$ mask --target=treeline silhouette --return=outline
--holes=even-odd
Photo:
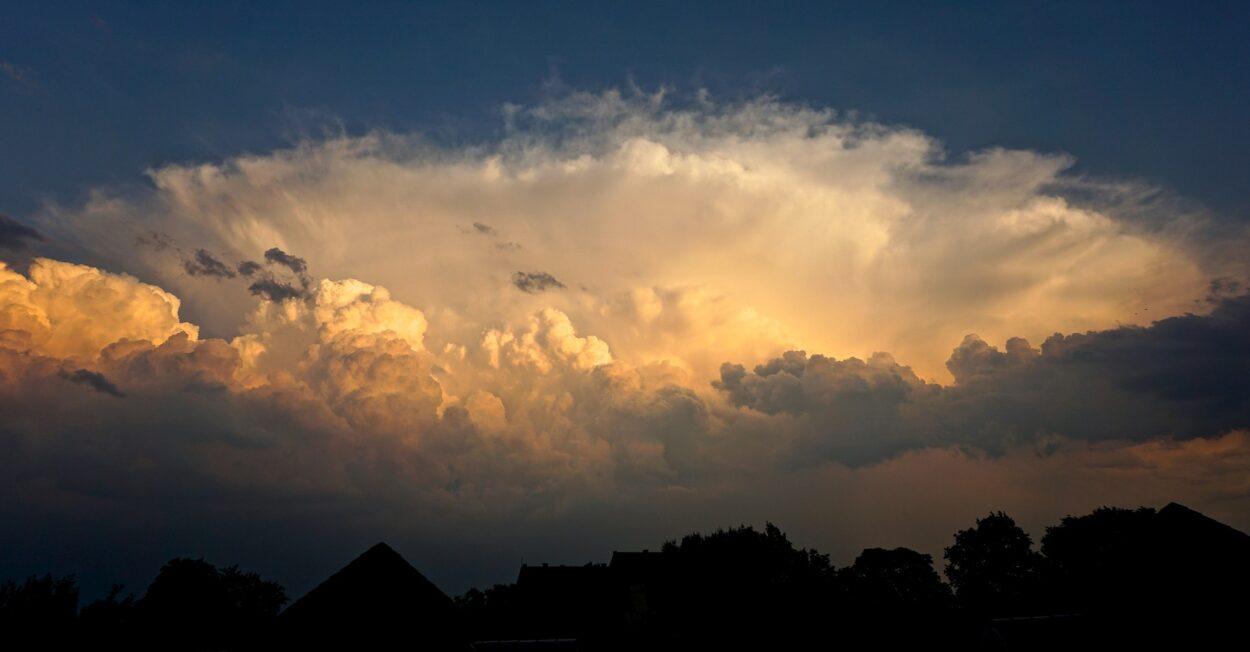
[[[523,567],[516,583],[471,591],[457,599],[474,639],[496,649],[537,649],[538,641],[574,640],[587,649],[718,649],[850,646],[854,648],[1049,649],[1061,645],[1155,648],[1217,641],[1229,634],[1244,638],[1245,609],[1250,608],[1250,536],[1179,505],[1171,504],[1160,510],[1105,508],[1048,527],[1037,551],[1029,535],[1004,513],[994,512],[955,534],[943,555],[944,583],[930,556],[905,548],[864,550],[849,567],[836,568],[816,550],[797,548],[771,523],[762,532],[745,526],[669,542],[657,553],[617,553],[606,566],[564,567]],[[569,590],[581,584],[599,588]]]
[[[288,599],[282,586],[232,566],[220,569],[201,559],[172,559],[163,566],[142,597],[122,596],[123,586],[115,585],[106,596],[78,609],[79,593],[74,577],[32,577],[20,583],[10,581],[0,584],[0,632],[12,647],[0,643],[5,649],[30,649],[245,650],[256,649]]]
[[[997,511],[956,532],[941,561],[945,582],[931,556],[905,548],[864,550],[851,565],[839,568],[817,550],[797,548],[777,526],[730,528],[669,541],[659,551],[615,552],[607,564],[522,566],[516,582],[468,592],[452,601],[386,544],[375,546],[290,607],[282,586],[234,567],[219,568],[199,559],[175,559],[165,564],[141,597],[123,596],[121,587],[79,609],[75,578],[44,576],[0,584],[0,648],[19,649],[249,650],[257,649],[662,650],[821,648],[1039,650],[1059,646],[1155,649],[1211,645],[1230,635],[1243,640],[1250,589],[1250,536],[1184,507],[1172,503],[1161,510],[1105,508],[1049,526],[1038,547],[1008,515]]]

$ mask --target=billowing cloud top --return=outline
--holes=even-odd
[[[178,332],[195,339],[199,329],[178,319],[180,300],[164,290],[123,275],[114,275],[95,268],[38,258],[23,277],[0,263],[0,330],[8,346],[58,357],[92,360],[108,345],[123,340],[145,340],[159,345]]]
[[[1225,436],[1250,425],[1250,309],[1238,287],[1242,263],[1205,239],[1201,220],[1152,210],[1135,188],[1070,177],[1067,157],[996,149],[947,162],[936,142],[916,131],[839,119],[835,114],[764,100],[722,107],[702,98],[688,109],[669,108],[661,96],[575,95],[535,108],[509,108],[507,136],[492,145],[451,151],[389,133],[337,138],[217,163],[152,170],[153,190],[125,196],[99,191],[81,208],[49,208],[32,231],[91,253],[95,267],[37,257],[24,272],[0,266],[0,401],[15,480],[110,496],[234,493],[417,505],[425,514],[552,513],[634,492],[725,495],[744,477],[823,467],[863,468],[929,449],[1009,457],[1019,450],[1050,452],[1072,441],[1131,446]]]

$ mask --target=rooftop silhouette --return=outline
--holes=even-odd
[[[290,606],[278,617],[278,631],[282,642],[291,643],[299,649],[367,646],[371,649],[407,649],[450,650],[465,649],[465,634],[460,630],[457,610],[452,600],[386,543],[377,543]]]
[[[237,567],[218,568],[201,559],[174,559],[164,565],[142,597],[124,596],[121,586],[79,610],[74,578],[35,577],[0,584],[0,625],[5,649],[252,650],[664,650],[823,647],[890,649],[1050,650],[1059,647],[1134,649],[1196,649],[1237,634],[1250,600],[1250,536],[1175,502],[1160,509],[1100,508],[1049,527],[1038,545],[1003,512],[992,513],[957,533],[944,553],[945,582],[930,555],[905,548],[864,550],[848,567],[836,568],[825,554],[794,546],[779,528],[744,526],[688,535],[652,551],[614,551],[608,563],[522,565],[514,583],[470,590],[453,601],[394,549],[380,542],[279,613],[287,598],[281,586]]]

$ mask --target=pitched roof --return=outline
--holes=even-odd
[[[398,553],[383,542],[372,547],[290,606],[279,617],[285,631],[295,633],[302,638],[320,641],[350,639],[357,642],[362,639],[373,641],[407,639],[407,645],[459,641],[459,635],[456,608],[448,597]]]
[[[1160,521],[1173,528],[1185,528],[1195,533],[1199,533],[1210,540],[1217,541],[1223,544],[1233,546],[1245,546],[1250,545],[1250,536],[1228,525],[1182,505],[1172,502],[1160,509],[1157,516]]]

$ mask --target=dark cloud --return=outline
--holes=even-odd
[[[1168,476],[1166,490],[1200,485],[1221,468],[1220,491],[1244,493],[1245,445],[1229,460],[1197,456],[1182,470],[1151,471],[1155,457],[1131,463],[1102,447],[1075,446],[1042,460],[1018,449],[994,459],[978,459],[932,450],[876,465],[867,464],[908,448],[964,447],[985,450],[1046,437],[1071,426],[1054,415],[1081,421],[1097,409],[1124,420],[1123,396],[1133,397],[1130,408],[1162,402],[1172,414],[1210,411],[1225,423],[1236,422],[1237,409],[1211,410],[1220,401],[1245,408],[1246,349],[1247,299],[1222,303],[1211,316],[1186,316],[1154,325],[1051,338],[1038,349],[1019,339],[1000,351],[972,336],[949,359],[959,382],[945,389],[924,381],[886,355],[844,360],[794,351],[752,368],[727,364],[717,387],[741,410],[729,411],[689,390],[610,363],[570,376],[560,386],[569,393],[567,418],[599,433],[609,457],[590,471],[612,476],[611,492],[585,496],[585,483],[539,461],[531,468],[522,443],[479,428],[465,403],[451,404],[441,418],[432,416],[438,393],[420,402],[419,437],[381,436],[367,421],[411,400],[411,387],[436,389],[417,369],[396,363],[392,348],[325,350],[315,358],[330,367],[326,354],[375,378],[411,375],[412,381],[381,396],[328,389],[331,376],[317,371],[304,382],[248,389],[231,384],[241,364],[238,350],[225,341],[174,336],[161,345],[122,340],[100,353],[98,373],[59,367],[63,363],[12,350],[0,380],[0,519],[25,526],[4,534],[6,550],[39,551],[51,540],[79,555],[101,553],[101,536],[114,537],[117,550],[131,551],[137,536],[165,547],[226,548],[231,542],[259,540],[259,552],[274,560],[307,554],[285,571],[303,588],[335,565],[312,554],[347,558],[356,551],[326,552],[299,542],[346,539],[348,547],[374,540],[490,541],[501,548],[465,556],[458,567],[425,561],[454,584],[515,569],[490,567],[492,555],[511,560],[526,545],[555,549],[552,542],[589,540],[600,549],[569,554],[596,560],[624,529],[663,520],[660,525],[771,517],[828,522],[828,513],[810,516],[811,495],[848,495],[837,522],[858,523],[864,512],[911,510],[924,520],[945,509],[933,550],[949,542],[949,514],[966,512],[970,500],[1012,501],[1010,478],[1018,476],[1045,505],[1087,489],[1066,473],[1098,448],[1096,475],[1124,496]],[[797,474],[772,467],[778,451],[791,453],[782,462],[843,460],[865,466],[851,473],[834,465]],[[1171,375],[1184,379],[1212,376],[1194,392],[1139,382]],[[88,391],[69,392],[61,377],[111,395],[109,378],[126,388],[127,399],[115,402]],[[575,506],[558,522],[543,510],[559,500]],[[1055,479],[1040,490],[1034,467]],[[910,529],[886,536],[871,526],[872,537],[918,536]],[[432,514],[416,526],[402,515],[414,513]],[[1094,386],[1097,372],[1110,378],[1109,389]],[[1078,404],[1071,394],[1090,394],[1089,406]],[[584,521],[579,514],[606,514],[601,521]],[[394,433],[417,421],[405,415]],[[407,442],[416,439],[431,446],[415,450]],[[501,529],[517,540],[490,537]],[[102,588],[120,578],[95,579]]]
[[[254,295],[263,297],[271,301],[279,301],[296,298],[302,298],[306,296],[305,289],[271,278],[265,278],[252,283],[249,287],[249,291]]]
[[[267,262],[271,264],[276,264],[287,268],[293,273],[302,277],[307,273],[307,264],[305,260],[299,257],[288,254],[276,246],[264,252],[264,257]]]
[[[965,339],[948,365],[958,381],[950,393],[951,402],[969,415],[978,413],[1030,435],[1048,431],[1084,439],[1213,436],[1250,423],[1250,295],[1220,301],[1210,315],[1187,315],[1160,320],[1148,327],[1127,327],[1079,334],[1051,336],[1036,350],[1020,340],[1003,354],[992,351],[967,356],[968,349],[981,346]],[[993,355],[999,362],[988,364]]]
[[[1209,282],[1207,300],[1211,302],[1217,302],[1243,294],[1246,290],[1245,285],[1241,280],[1230,277],[1218,277]]]
[[[734,405],[778,418],[795,433],[796,455],[821,454],[852,464],[876,461],[912,448],[954,446],[996,454],[1016,445],[1035,445],[1055,436],[1087,440],[1213,437],[1250,424],[1250,296],[1222,300],[1210,315],[1188,315],[1161,320],[1148,327],[1127,327],[1070,335],[1053,335],[1036,349],[1023,339],[1012,338],[1003,351],[971,335],[954,350],[947,364],[956,382],[947,388],[926,382],[882,353],[866,361],[790,352],[749,372],[741,365],[726,363],[714,385]]]
[[[36,230],[17,221],[3,214],[0,214],[0,247],[15,250],[25,250],[29,245],[30,241],[44,241],[43,235]]]
[[[537,293],[552,289],[564,289],[566,286],[549,273],[543,272],[522,272],[518,271],[513,276],[512,281],[513,285],[522,291],[529,293]]]
[[[876,354],[866,361],[855,358],[839,360],[821,355],[808,356],[804,351],[791,351],[748,372],[742,365],[726,363],[720,369],[720,379],[712,385],[726,394],[732,404],[769,415],[778,416],[794,425],[800,434],[796,442],[795,455],[813,458],[833,458],[851,464],[871,462],[922,445],[923,433],[916,430],[910,404],[940,391],[939,386],[922,381],[907,367],[898,364],[887,354]]]
[[[262,269],[262,267],[259,263],[252,261],[244,261],[239,263],[236,269],[238,274],[245,277],[251,277]]]
[[[135,244],[142,246],[148,247],[155,251],[163,251],[173,246],[173,241],[171,237],[161,232],[152,231],[135,237]]]
[[[84,369],[78,369],[71,372],[63,370],[59,373],[61,377],[73,383],[85,385],[97,391],[120,398],[126,396],[119,389],[102,374]]]
[[[224,263],[216,258],[209,252],[203,249],[197,249],[192,258],[183,260],[183,268],[190,276],[207,276],[222,279],[233,278],[237,275]]]
[[[479,222],[474,222],[472,225],[475,230],[479,233],[484,234],[494,234],[494,228],[486,224]]]

